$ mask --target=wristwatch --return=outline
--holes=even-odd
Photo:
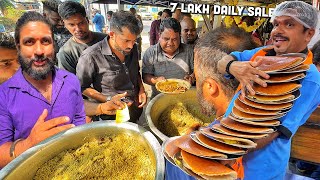
[[[112,96],[107,96],[106,98],[106,102],[110,101],[112,98]]]

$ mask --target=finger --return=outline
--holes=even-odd
[[[42,113],[39,117],[36,123],[36,124],[41,123],[43,123],[45,120],[48,114],[48,110],[46,109],[44,109]]]
[[[125,103],[120,101],[121,100],[118,99],[110,101],[115,105],[118,107],[115,109],[123,109],[125,107]]]
[[[65,130],[69,129],[73,127],[75,127],[75,125],[73,124],[66,124],[68,125],[58,126],[53,128],[48,131],[47,132],[47,137],[49,137]]]
[[[253,90],[252,85],[248,83],[246,86],[246,88],[251,95],[255,95],[255,91]]]
[[[119,99],[123,97],[126,97],[127,96],[127,92],[123,92],[125,93],[115,95],[114,97],[117,99]]]
[[[254,70],[252,73],[255,75],[257,75],[264,78],[265,79],[269,79],[270,77],[268,74],[263,71],[255,69]]]
[[[243,101],[245,97],[245,91],[246,91],[245,87],[242,86],[241,91],[240,97]]]
[[[252,80],[254,80],[252,81],[258,84],[263,87],[267,87],[267,83],[263,80],[260,78],[258,77],[260,76],[255,76],[255,78],[254,76]]]
[[[43,123],[45,124],[43,126],[44,130],[48,130],[60,125],[61,125],[70,121],[70,118],[67,116],[63,116],[55,118],[49,120]]]

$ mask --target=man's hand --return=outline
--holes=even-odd
[[[125,108],[125,103],[121,101],[121,97],[122,98],[127,96],[127,92],[124,93],[115,95],[111,99],[111,100],[104,103],[100,104],[101,108],[100,106],[102,112],[100,113],[110,115],[114,115],[116,114],[116,110],[119,110]],[[131,106],[132,103],[131,102],[126,105]]]
[[[191,75],[187,74],[184,78],[184,80],[188,81],[191,85],[193,84],[195,80],[194,73],[190,74]]]
[[[139,97],[138,98],[139,102],[139,106],[137,107],[142,108],[147,102],[147,96],[144,90],[142,92],[142,89],[139,93]]]
[[[240,62],[236,61],[231,64],[230,69],[230,73],[240,82],[241,88],[241,97],[244,98],[245,96],[246,89],[248,90],[251,95],[255,95],[255,91],[254,91],[252,86],[253,82],[254,82],[264,87],[267,87],[267,83],[259,77],[263,77],[264,79],[268,79],[269,75],[264,72],[257,69],[255,68],[261,64],[261,60],[257,60],[259,61],[250,62],[252,61],[246,62]]]
[[[70,124],[62,125],[70,121],[70,118],[66,116],[63,116],[48,120],[49,121],[45,121],[48,115],[48,110],[46,109],[44,109],[43,113],[40,115],[36,123],[32,129],[30,134],[26,140],[33,146],[38,143],[49,137],[54,135],[60,132],[71,128],[75,126],[76,125]]]

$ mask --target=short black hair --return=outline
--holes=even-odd
[[[52,26],[46,18],[39,13],[34,11],[29,11],[27,12],[26,12],[17,20],[15,30],[15,34],[14,39],[15,37],[15,42],[18,46],[20,39],[20,34],[21,28],[27,24],[27,23],[32,22],[42,22],[47,25],[50,28],[51,32],[51,36],[53,40],[53,28]]]
[[[160,12],[159,10],[158,15],[161,16],[163,12],[161,10]]]
[[[122,32],[122,28],[124,27],[128,28],[130,32],[136,35],[138,35],[140,32],[139,23],[140,23],[138,19],[130,12],[126,11],[121,11],[113,13],[110,23],[110,30],[116,32]]]
[[[3,47],[9,49],[16,49],[15,42],[14,38],[8,33],[0,33],[0,47]]]
[[[113,11],[107,11],[107,13],[110,17],[111,16],[113,15]]]
[[[58,12],[62,19],[67,19],[76,14],[80,14],[81,16],[86,17],[86,11],[84,6],[80,3],[72,1],[64,1],[58,8]]]
[[[166,13],[170,16],[168,17],[172,17],[172,13],[170,9],[164,9],[162,13]]]
[[[210,39],[214,42],[210,42],[208,45],[212,46],[228,54],[234,51],[241,51],[253,49],[257,47],[258,45],[254,41],[250,33],[248,33],[244,30],[240,28],[236,27],[232,27],[228,28],[222,26],[206,33],[205,37]],[[203,43],[206,42],[205,40]]]
[[[44,10],[48,10],[53,11],[57,13],[58,13],[58,7],[61,2],[60,0],[44,0],[43,2],[42,0]]]
[[[160,24],[160,30],[161,34],[165,29],[173,29],[175,33],[176,32],[182,33],[181,32],[181,26],[179,22],[174,18],[167,18],[163,20],[162,20]]]
[[[316,45],[315,43],[311,50],[313,54],[313,63],[318,66],[320,66],[320,40],[316,42]]]

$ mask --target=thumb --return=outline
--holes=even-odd
[[[48,115],[48,110],[46,109],[44,109],[42,113],[39,117],[37,121],[37,123],[41,123],[45,121],[45,120]]]

